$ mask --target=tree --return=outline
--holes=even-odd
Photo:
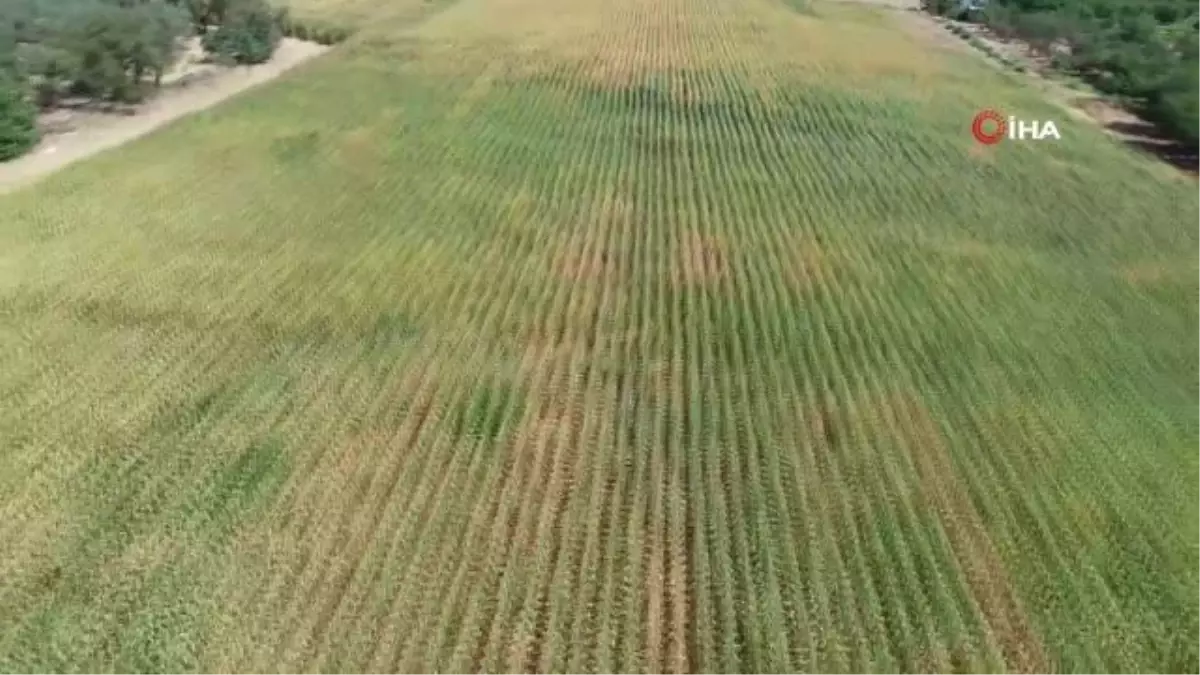
[[[152,77],[156,83],[175,58],[179,38],[190,31],[189,13],[179,0],[0,0],[0,157],[8,158],[27,150],[37,140],[36,105],[52,106],[65,89],[107,100],[132,101],[142,98],[146,80]],[[225,0],[208,0],[210,4]]]
[[[71,78],[75,91],[107,99],[125,101],[139,100],[143,94],[142,83],[145,75],[152,73],[157,80],[173,60],[178,38],[188,33],[188,19],[184,11],[161,0],[142,0],[135,2],[125,1],[126,5],[110,2],[93,2],[81,5],[76,13],[65,17],[55,45],[74,55],[78,67]]]
[[[204,36],[203,45],[206,50],[240,64],[253,64],[265,62],[270,58],[282,37],[280,14],[276,12],[263,0],[235,0],[227,8],[223,23],[213,32]]]
[[[169,0],[169,4],[185,9],[188,13],[196,32],[202,35],[206,33],[209,26],[218,25],[223,22],[228,6],[228,0]]]
[[[0,74],[0,161],[16,157],[28,151],[39,140],[36,124],[36,109],[28,99],[25,89],[11,76]]]
[[[133,19],[138,28],[129,44],[130,50],[128,55],[134,81],[139,83],[144,72],[152,73],[156,87],[160,82],[163,72],[175,59],[178,52],[179,38],[187,34],[189,27],[186,14],[178,9],[163,2],[146,2],[132,10],[134,14]]]
[[[1051,45],[1066,32],[1065,26],[1067,19],[1063,15],[1053,12],[1036,12],[1038,13],[1021,14],[1016,17],[1013,23],[1013,29],[1025,39],[1036,52],[1043,54],[1049,54]]]
[[[110,3],[91,3],[77,7],[77,12],[65,20],[63,29],[56,41],[63,48],[74,54],[78,60],[78,66],[72,78],[73,88],[77,93],[116,100],[129,100],[136,98],[127,68],[128,54],[133,36],[139,27],[130,20],[129,10]]]
[[[11,76],[15,71],[16,63],[16,51],[17,41],[15,31],[11,23],[0,21],[0,76],[6,73]]]
[[[1194,147],[1200,142],[1200,66],[1197,60],[1197,54],[1193,51],[1188,59],[1166,78],[1159,94],[1148,101],[1145,113],[1151,120],[1176,137]]]
[[[50,43],[22,43],[16,47],[16,61],[15,72],[32,86],[39,107],[51,107],[57,102],[62,91],[69,86],[79,67],[74,53]]]
[[[1192,0],[1011,0],[991,0],[982,14],[966,17],[986,24],[1000,36],[1018,37],[1037,50],[1052,55],[1054,64],[1079,76],[1103,92],[1120,97],[1142,111],[1147,118],[1180,139],[1195,145],[1199,123],[1197,117],[1198,75],[1196,69],[1198,42],[1200,38],[1200,11]],[[923,0],[927,10],[953,15],[958,5],[947,0]]]

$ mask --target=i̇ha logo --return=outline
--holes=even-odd
[[[1061,139],[1060,133],[1053,121],[1023,120],[1011,116],[1007,117],[992,108],[980,112],[973,119],[971,131],[977,141],[985,145],[994,145],[1005,139],[1014,140],[1032,140]]]

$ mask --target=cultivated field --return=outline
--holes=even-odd
[[[758,0],[296,0],[298,12],[362,27],[350,42],[266,86],[0,199],[0,670],[583,671],[1198,670],[1198,209],[1195,183],[1127,150],[988,65],[935,44],[908,16],[853,4]],[[967,128],[980,107],[1060,122],[1064,141],[977,150]]]

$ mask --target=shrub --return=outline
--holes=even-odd
[[[142,95],[143,77],[152,76],[156,82],[175,58],[178,38],[186,34],[189,28],[186,12],[161,0],[146,1],[127,5],[103,2],[86,3],[61,7],[62,13],[55,21],[53,35],[38,45],[24,45],[21,54],[26,77],[42,77],[46,87],[42,94],[51,98],[57,86],[56,81],[69,82],[73,91],[101,98],[123,101],[138,100]]]
[[[278,31],[281,36],[289,36],[292,34],[294,21],[291,17],[289,9],[285,6],[280,7],[275,10],[274,20],[277,27]]]
[[[319,40],[320,44],[327,45],[331,45],[336,44],[339,40],[339,34],[337,28],[326,26]]]
[[[286,35],[302,40],[307,40],[324,45],[334,45],[347,39],[351,32],[344,28],[319,22],[308,22],[300,20],[290,20],[290,28]]]
[[[38,140],[36,121],[36,108],[29,100],[25,91],[13,78],[0,75],[0,161],[14,158],[28,151]]]
[[[922,6],[924,10],[932,14],[939,15],[945,15],[951,12],[954,8],[956,3],[952,0],[922,0]]]
[[[282,36],[279,20],[280,16],[268,6],[264,0],[239,0],[229,6],[223,22],[216,30],[209,33],[202,39],[204,48],[218,57],[223,57],[240,64],[257,64],[269,60]]]
[[[1166,77],[1161,92],[1149,98],[1143,107],[1143,114],[1177,139],[1194,149],[1200,141],[1200,79],[1200,68],[1193,54],[1189,59]]]
[[[57,102],[60,92],[70,85],[72,76],[80,70],[76,56],[66,49],[43,43],[31,42],[18,45],[16,49],[18,67],[15,71],[32,85],[37,105],[44,108],[53,106]]]

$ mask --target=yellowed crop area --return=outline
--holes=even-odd
[[[272,83],[0,199],[0,671],[1131,671],[1196,671],[1198,664],[1198,216],[1195,184],[1122,147],[1006,75],[915,30],[911,15],[858,5],[780,0],[294,0],[298,14],[358,29],[349,42]],[[969,120],[983,106],[1061,123],[1063,142],[977,148]]]

